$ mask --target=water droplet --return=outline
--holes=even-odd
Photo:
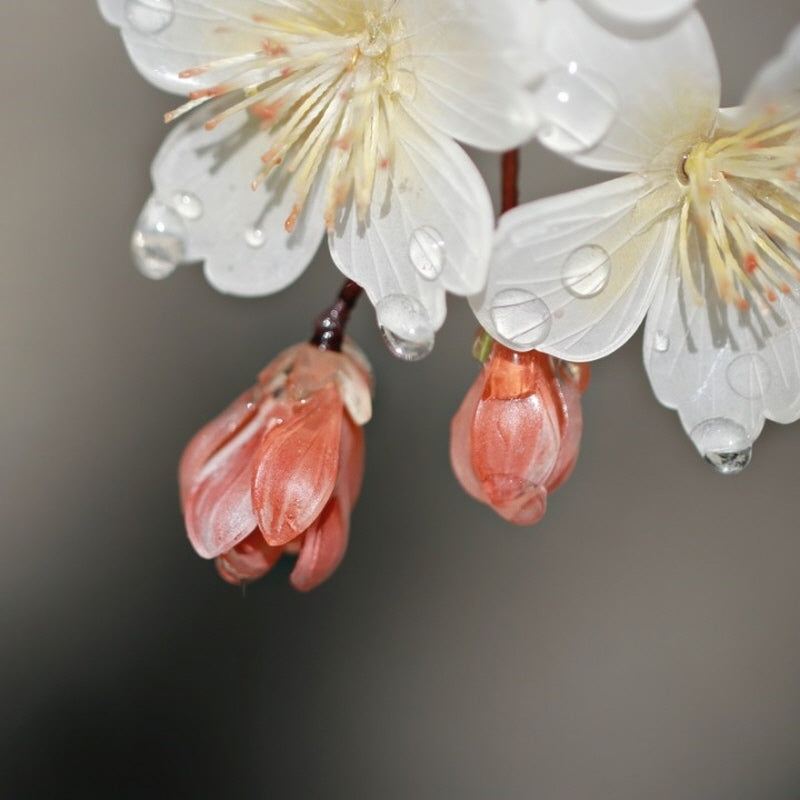
[[[168,27],[172,21],[174,16],[173,0],[127,0],[125,7],[125,15],[132,27],[141,33],[151,35],[159,33]]]
[[[577,249],[570,254],[562,270],[562,280],[566,289],[577,298],[590,298],[601,292],[607,285],[610,272],[610,259],[608,254],[602,247],[595,245],[587,245]]]
[[[590,70],[583,69],[578,63],[573,61],[564,68],[548,73],[537,94],[538,105],[543,122],[537,135],[542,144],[557,152],[567,154],[579,153],[590,149],[598,144],[611,127],[617,115],[618,101],[613,87],[603,78]]]
[[[670,346],[670,337],[664,332],[659,330],[654,334],[653,341],[653,348],[656,352],[661,353],[667,352]]]
[[[203,213],[203,205],[199,198],[194,194],[190,192],[176,192],[172,198],[172,204],[175,209],[183,218],[191,221],[199,219]]]
[[[432,351],[434,344],[435,332],[428,313],[417,299],[406,295],[395,294],[384,297],[376,305],[378,323],[386,345],[394,355],[404,360],[414,361],[422,359]]]
[[[183,220],[175,210],[154,198],[150,198],[141,212],[131,239],[131,249],[135,264],[141,273],[150,279],[163,279],[173,272],[184,255],[186,231]]]
[[[742,397],[749,399],[754,399],[762,396],[766,393],[772,377],[770,369],[764,358],[756,353],[739,355],[730,362],[726,371],[727,380],[731,388]]]
[[[262,229],[254,226],[247,229],[244,234],[245,241],[250,247],[259,248],[263,246],[265,242],[265,236]]]
[[[753,447],[744,427],[730,419],[720,417],[703,421],[692,429],[690,437],[697,448],[707,462],[712,465],[717,472],[727,475],[739,473],[749,464]]]
[[[409,255],[413,264],[421,276],[427,280],[434,280],[441,274],[445,261],[445,245],[441,235],[434,227],[424,226],[415,230],[412,235],[409,246]]]
[[[495,295],[491,304],[490,315],[498,336],[513,347],[531,349],[542,343],[549,333],[552,325],[552,318],[546,303],[528,291],[520,289],[505,289]]]

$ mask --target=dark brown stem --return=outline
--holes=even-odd
[[[513,149],[502,154],[501,159],[501,177],[502,181],[501,202],[501,214],[517,206],[519,198],[518,191],[519,159],[519,149]]]
[[[347,280],[340,290],[337,300],[333,305],[318,316],[315,322],[314,333],[309,342],[322,350],[341,351],[346,326],[352,309],[363,291],[362,287],[353,281]]]

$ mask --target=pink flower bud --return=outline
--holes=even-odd
[[[298,556],[289,580],[298,590],[309,590],[327,579],[339,564],[347,546],[350,513],[358,495],[364,468],[364,439],[362,427],[371,417],[371,383],[369,367],[361,352],[348,342],[341,353],[302,343],[283,352],[260,375],[257,383],[196,434],[183,453],[179,469],[181,502],[190,541],[200,556],[216,559],[217,570],[224,580],[236,584],[256,579],[269,571],[284,553]]]
[[[545,514],[548,493],[556,489],[570,474],[578,455],[582,425],[580,395],[589,383],[589,367],[584,364],[563,364],[538,351],[516,352],[494,342],[480,374],[467,394],[451,425],[451,462],[457,478],[466,492],[479,501],[488,504],[507,520],[519,525],[534,524]]]

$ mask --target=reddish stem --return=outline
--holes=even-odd
[[[501,213],[504,213],[518,205],[519,196],[518,191],[519,159],[519,148],[504,152],[501,157],[501,178],[502,182],[501,201]]]
[[[363,291],[362,287],[353,281],[347,280],[340,289],[337,299],[333,305],[319,315],[315,322],[314,332],[310,342],[322,350],[340,351],[341,349],[347,323],[352,309]]]

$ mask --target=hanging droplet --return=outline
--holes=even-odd
[[[140,33],[150,35],[159,33],[167,28],[173,20],[174,14],[173,0],[127,0],[125,6],[125,15],[132,27]]]
[[[406,295],[395,294],[384,297],[376,305],[378,323],[385,342],[390,351],[399,358],[410,361],[420,360],[429,354],[434,346],[435,332],[428,313],[417,299]]]
[[[518,289],[504,289],[495,295],[492,300],[489,313],[499,339],[513,348],[531,349],[542,343],[549,333],[552,325],[552,317],[547,305],[539,298],[526,290]]]
[[[744,427],[730,419],[720,417],[703,421],[692,429],[690,437],[702,456],[718,472],[726,475],[739,473],[749,464],[752,452],[752,444]]]
[[[255,226],[246,229],[244,234],[245,242],[251,247],[256,249],[262,247],[265,242],[265,236],[263,230]]]
[[[434,227],[424,226],[415,230],[411,237],[409,247],[409,256],[413,265],[421,276],[427,280],[434,280],[441,274],[445,261],[445,246],[442,236]]]
[[[165,278],[173,272],[184,255],[186,243],[186,233],[184,221],[173,208],[151,197],[145,205],[139,217],[131,239],[131,251],[136,266],[144,276],[156,280]]]
[[[191,221],[199,219],[203,213],[203,205],[199,198],[193,193],[184,191],[175,193],[172,198],[172,205],[179,214],[185,219]]]
[[[603,290],[608,283],[610,271],[610,258],[607,252],[601,247],[597,245],[586,245],[575,250],[568,257],[562,270],[562,280],[566,289],[573,295],[579,298],[587,298],[595,296]]]
[[[727,380],[731,388],[742,397],[748,399],[755,399],[764,395],[768,389],[771,379],[771,372],[768,364],[760,354],[752,353],[739,355],[730,362],[726,371]]]
[[[565,154],[573,154],[586,151],[596,146],[610,129],[616,118],[618,110],[618,101],[614,89],[604,78],[572,61],[566,66],[548,74],[537,94],[537,99],[542,121],[538,136],[541,143],[554,151]]]
[[[653,341],[653,348],[656,352],[661,353],[667,352],[670,346],[670,337],[664,332],[659,330],[654,334]]]

